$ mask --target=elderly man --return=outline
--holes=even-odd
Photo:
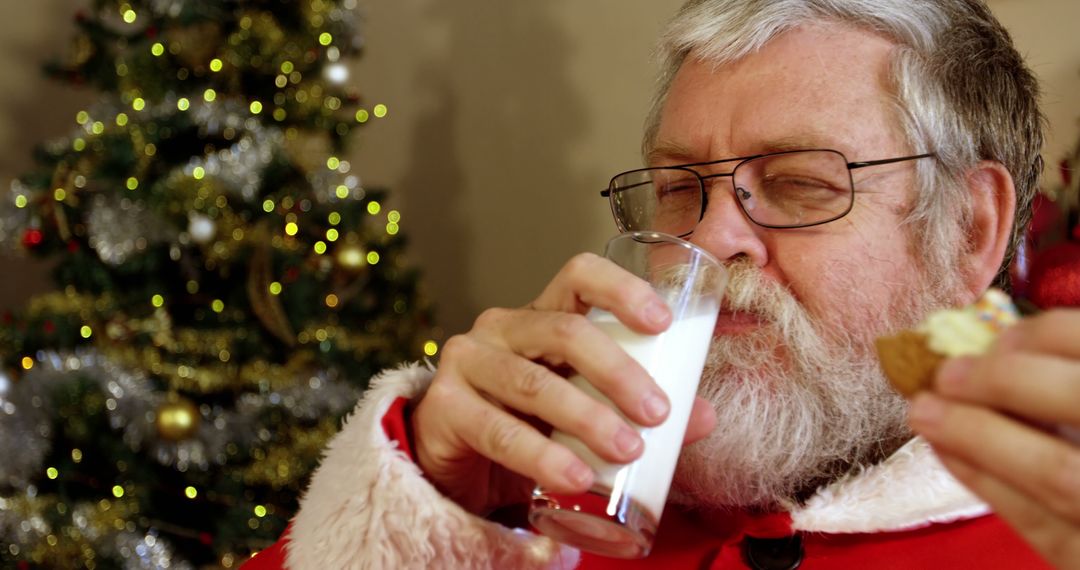
[[[728,263],[731,279],[687,437],[672,493],[652,554],[641,561],[615,561],[581,553],[530,532],[514,506],[525,502],[535,481],[556,493],[587,491],[594,475],[578,457],[546,436],[550,426],[576,436],[607,460],[626,462],[640,456],[644,443],[623,418],[565,381],[567,369],[582,373],[633,422],[657,426],[669,412],[666,396],[637,364],[582,316],[591,306],[607,309],[636,331],[655,334],[669,325],[670,313],[647,285],[593,254],[574,257],[533,302],[520,309],[492,309],[482,314],[471,331],[448,341],[437,371],[413,366],[382,375],[327,451],[286,537],[251,564],[295,568],[795,568],[1032,568],[1046,565],[1025,541],[938,463],[929,444],[907,428],[907,403],[888,389],[871,348],[876,335],[912,325],[933,308],[968,303],[1001,278],[1029,210],[1041,168],[1042,135],[1036,83],[1001,26],[978,0],[690,0],[669,26],[662,40],[667,65],[643,141],[648,170],[633,175],[648,180],[677,172],[692,182],[677,219],[641,215],[665,207],[655,193],[623,189],[624,174],[612,179],[613,210],[620,229],[661,229],[679,233]],[[941,401],[921,402],[919,425],[929,432],[945,423]],[[775,195],[763,195],[764,172],[796,173],[801,177]],[[962,459],[972,441],[950,443]]]

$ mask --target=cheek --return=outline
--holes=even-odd
[[[820,235],[788,250],[778,248],[771,258],[776,277],[786,284],[811,314],[827,323],[848,327],[868,319],[880,319],[884,311],[888,310],[896,293],[908,288],[917,274],[903,240],[898,238],[875,240],[856,234],[850,234],[843,238]]]

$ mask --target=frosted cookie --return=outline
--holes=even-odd
[[[882,368],[896,390],[907,397],[922,389],[929,387],[935,370],[945,358],[983,354],[992,344],[1002,329],[1019,321],[1019,314],[1008,295],[998,289],[989,289],[977,302],[962,308],[935,311],[913,330],[902,331],[896,335],[881,337],[876,340],[876,348]]]

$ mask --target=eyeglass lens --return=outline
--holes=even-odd
[[[770,227],[799,227],[831,221],[846,214],[852,206],[853,188],[846,158],[837,151],[816,150],[772,154],[740,162],[729,176],[697,172],[687,167],[651,168],[623,173],[611,181],[613,213],[624,231],[653,230],[676,235],[688,235],[704,215],[706,185],[729,184],[743,212],[755,223]],[[712,193],[712,200],[724,200],[720,194]]]

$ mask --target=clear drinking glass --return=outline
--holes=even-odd
[[[713,332],[727,276],[725,269],[713,256],[691,243],[667,234],[655,232],[628,232],[612,238],[605,249],[605,257],[649,282],[670,307],[674,320],[668,329],[657,335],[638,334],[624,326],[609,312],[593,308],[587,317],[643,366],[669,398],[672,410],[663,424],[649,429],[634,424],[646,444],[642,456],[630,464],[613,464],[600,459],[578,439],[555,430],[551,438],[571,449],[596,472],[593,488],[581,495],[560,495],[538,487],[533,492],[529,515],[530,523],[542,533],[565,544],[607,556],[623,558],[642,558],[650,552],[666,500]],[[577,375],[568,380],[599,401],[614,407],[610,400],[599,393],[584,377]]]

